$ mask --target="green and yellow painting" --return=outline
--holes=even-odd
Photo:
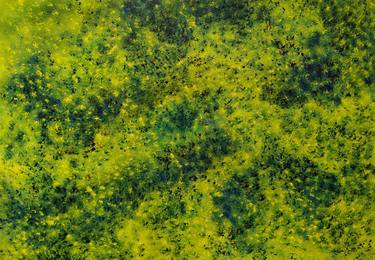
[[[0,0],[0,259],[290,259],[375,259],[375,150],[375,2],[371,0]]]

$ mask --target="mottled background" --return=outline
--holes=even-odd
[[[65,0],[0,0],[0,259],[360,259],[375,259],[375,163],[374,62],[375,2],[369,0]]]

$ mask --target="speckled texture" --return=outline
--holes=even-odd
[[[372,0],[288,0],[282,1],[260,0],[65,0],[0,0],[0,259],[375,259],[375,194],[374,31],[375,6]]]

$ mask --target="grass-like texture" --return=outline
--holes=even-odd
[[[0,259],[360,259],[375,259],[375,151],[374,61],[375,3],[371,0],[58,0],[0,0]]]

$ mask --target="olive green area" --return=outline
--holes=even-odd
[[[369,0],[301,0],[285,1],[263,0],[69,0],[65,1],[43,0],[0,1],[0,218],[0,259],[375,259],[375,165],[374,60],[375,4]]]

